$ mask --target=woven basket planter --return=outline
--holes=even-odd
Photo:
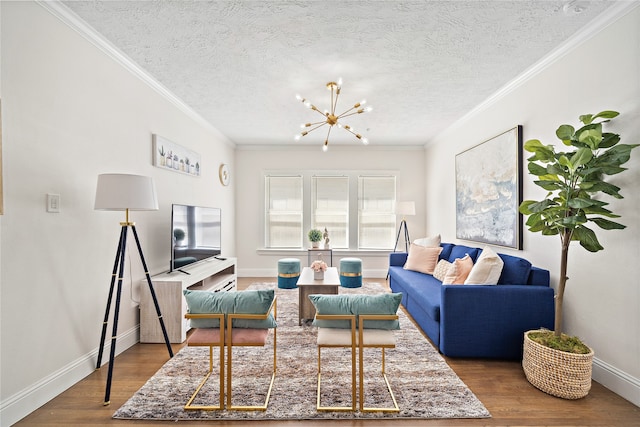
[[[553,349],[540,344],[530,339],[528,334],[535,331],[526,331],[524,337],[523,360],[523,367],[527,380],[537,388],[551,395],[566,399],[578,399],[587,395],[591,387],[593,351],[587,354],[579,354],[569,353]]]

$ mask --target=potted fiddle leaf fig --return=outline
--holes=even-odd
[[[538,178],[534,183],[549,192],[542,200],[524,200],[519,209],[521,213],[528,216],[526,224],[530,232],[539,232],[547,236],[558,236],[560,241],[560,271],[555,304],[555,316],[554,331],[526,331],[524,339],[523,366],[527,379],[536,387],[552,395],[568,399],[576,399],[588,395],[591,385],[593,351],[576,337],[570,337],[562,333],[562,322],[563,298],[567,279],[567,262],[571,241],[579,242],[580,246],[593,253],[605,249],[599,242],[593,229],[586,225],[595,225],[603,230],[620,230],[625,228],[624,224],[611,220],[620,217],[606,207],[608,197],[623,199],[619,187],[605,181],[605,177],[617,174],[627,170],[621,166],[630,159],[630,152],[639,144],[620,144],[620,135],[603,131],[603,124],[617,117],[620,113],[613,111],[603,111],[594,115],[590,114],[580,116],[581,127],[577,129],[565,123],[557,129],[556,134],[566,148],[564,152],[551,145],[545,145],[536,139],[528,140],[523,149],[534,154],[528,159],[528,172]]]

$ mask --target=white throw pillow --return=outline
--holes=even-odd
[[[426,247],[439,247],[441,242],[441,238],[440,234],[432,236],[418,239],[414,240],[414,244]]]
[[[504,263],[502,259],[489,247],[485,247],[473,266],[467,278],[464,283],[467,284],[492,285],[496,285],[500,277]]]

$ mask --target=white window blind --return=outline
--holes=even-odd
[[[312,228],[317,228],[324,232],[325,227],[329,234],[331,248],[349,248],[349,178],[345,176],[313,176],[311,180],[311,224]]]
[[[394,244],[396,218],[394,212],[394,206],[396,198],[396,178],[392,176],[358,176],[358,249],[392,249]]]
[[[302,247],[303,239],[303,180],[301,176],[265,176],[266,214],[265,225],[265,246],[273,248],[297,248]]]

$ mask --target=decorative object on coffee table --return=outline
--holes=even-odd
[[[534,154],[528,160],[528,171],[539,179],[533,182],[548,192],[541,201],[527,200],[520,205],[520,213],[530,216],[526,223],[530,231],[559,236],[561,244],[560,272],[556,298],[554,331],[538,332],[540,346],[526,341],[533,335],[532,331],[526,332],[523,359],[523,367],[528,380],[536,387],[552,395],[568,399],[577,399],[587,395],[591,385],[593,351],[575,337],[568,337],[561,333],[563,300],[567,277],[568,252],[572,241],[578,241],[582,247],[591,252],[603,250],[594,231],[586,226],[586,222],[592,222],[604,230],[625,229],[625,225],[606,219],[620,217],[604,207],[610,204],[603,200],[607,195],[621,200],[620,188],[603,180],[604,176],[617,174],[625,170],[622,165],[630,159],[630,151],[639,144],[619,144],[620,135],[603,131],[603,124],[620,115],[614,111],[603,111],[594,115],[590,114],[579,116],[583,126],[576,130],[572,125],[564,124],[557,129],[556,136],[572,151],[557,151],[553,145],[543,145],[539,140],[533,139],[526,142],[523,149]],[[575,357],[561,355],[554,351],[541,351],[540,347],[565,348],[566,352],[582,353]]]
[[[324,278],[324,273],[327,269],[327,265],[322,259],[322,254],[319,254],[319,255],[318,259],[313,262],[310,267],[313,271],[314,273],[314,280],[323,280]]]

